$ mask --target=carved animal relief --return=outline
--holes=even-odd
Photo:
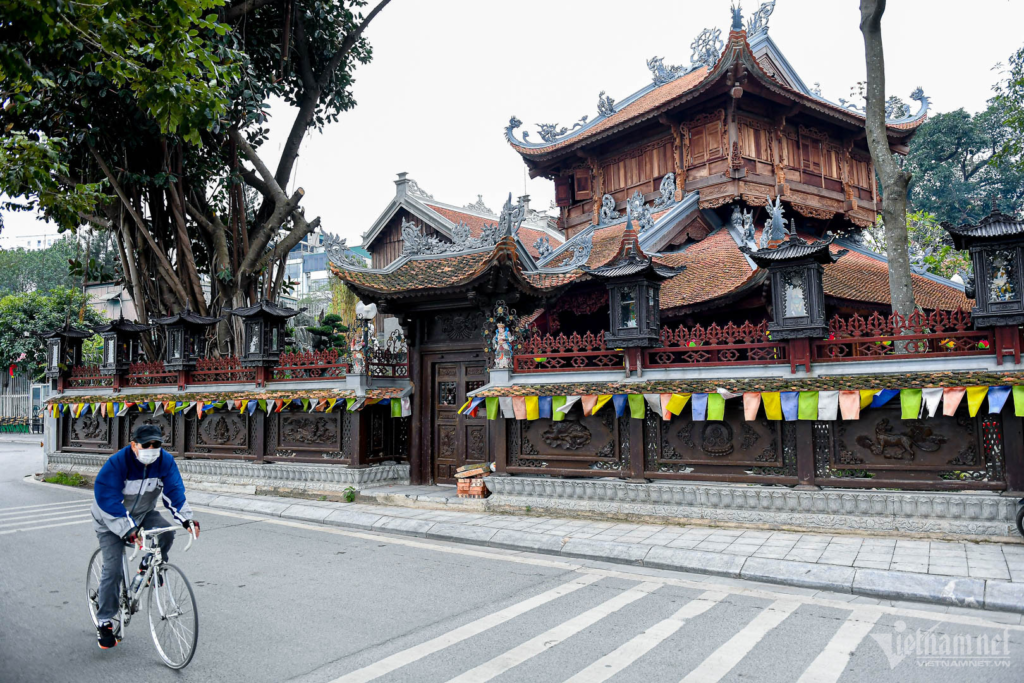
[[[541,437],[548,446],[568,450],[578,450],[588,445],[592,439],[592,435],[589,429],[577,421],[564,421],[562,422],[552,422],[549,428],[542,432]]]

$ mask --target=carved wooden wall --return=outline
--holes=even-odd
[[[253,460],[257,458],[258,425],[256,415],[242,414],[236,411],[217,411],[207,415],[200,420],[192,413],[179,417],[184,437],[183,451],[186,458],[205,458]]]
[[[507,421],[507,455],[508,471],[535,474],[560,474],[564,476],[629,476],[630,430],[629,417],[617,418],[611,409],[601,410],[597,416],[584,417],[579,406],[572,408],[564,421],[543,420],[527,421]]]
[[[71,418],[66,413],[61,415],[59,433],[58,450],[69,452],[113,453],[120,448],[119,429],[119,418],[110,418],[104,417],[99,413],[92,414],[88,411],[84,411],[78,418]]]

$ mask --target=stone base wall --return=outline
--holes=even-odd
[[[1015,526],[1017,498],[984,491],[948,493],[825,489],[803,490],[769,486],[690,483],[634,483],[611,480],[576,480],[518,476],[512,477],[492,476],[484,480],[493,495],[486,501],[488,510],[552,512],[677,522],[747,526],[804,531],[840,531],[893,532],[897,534],[999,540],[1020,539]]]

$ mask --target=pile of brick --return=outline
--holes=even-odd
[[[494,471],[494,463],[483,463],[466,465],[458,468],[455,475],[457,482],[457,496],[467,498],[486,498],[490,493],[482,480]]]

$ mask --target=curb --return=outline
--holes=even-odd
[[[195,504],[236,511],[249,512],[358,530],[382,532],[473,545],[709,575],[851,594],[879,599],[918,602],[1024,614],[1024,583],[817,564],[785,560],[774,560],[687,549],[557,537],[547,534],[389,516],[334,507],[206,494],[198,496],[191,497],[209,500],[194,500]]]

